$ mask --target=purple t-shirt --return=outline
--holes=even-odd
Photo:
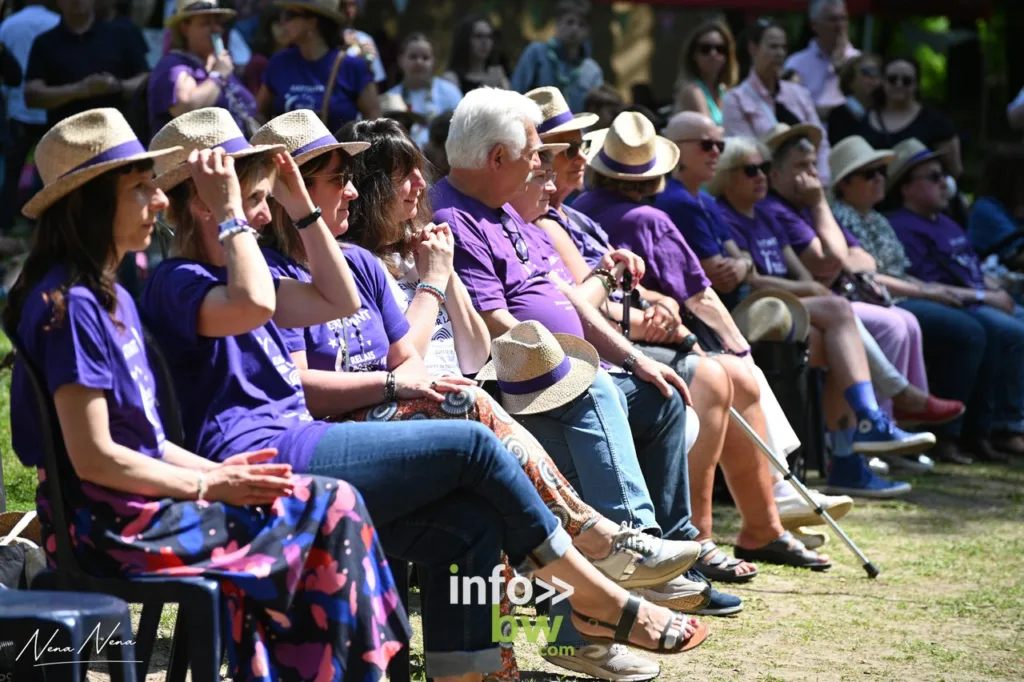
[[[444,178],[431,189],[431,201],[435,210],[433,218],[436,223],[447,222],[455,237],[455,269],[462,279],[477,310],[483,312],[501,309],[508,310],[518,321],[535,320],[544,325],[549,331],[583,337],[582,325],[574,306],[549,277],[552,273],[552,258],[560,261],[549,240],[539,227],[525,224],[508,203],[499,209],[493,209],[458,191]],[[525,248],[519,247],[526,263],[521,261],[513,244],[517,233]]]
[[[263,82],[274,96],[273,103],[274,115],[296,110],[308,109],[320,114],[322,109],[326,86],[338,54],[338,48],[330,49],[319,59],[310,62],[303,58],[297,47],[290,47],[272,56],[263,76]],[[333,132],[345,123],[359,118],[357,100],[367,86],[375,80],[365,57],[348,55],[342,58],[329,104],[327,128]]]
[[[298,473],[306,470],[316,444],[331,425],[314,421],[307,409],[298,370],[291,361],[277,326],[271,321],[247,334],[218,338],[200,336],[197,331],[199,311],[204,298],[213,287],[227,284],[227,269],[180,258],[164,260],[150,275],[143,290],[141,305],[147,323],[160,344],[172,371],[180,404],[187,448],[209,459],[221,461],[235,454],[274,446],[280,451],[275,461],[291,463]]]
[[[602,225],[607,232],[612,244],[619,248],[625,248],[642,257],[646,265],[646,272],[640,283],[645,287],[674,298],[680,303],[711,287],[697,257],[666,213],[652,206],[636,202],[609,191],[600,189],[586,192],[576,199],[573,206]]]
[[[772,215],[759,205],[755,206],[753,219],[738,212],[723,198],[718,199],[719,212],[729,229],[731,236],[741,250],[747,251],[751,256],[759,273],[766,276],[788,277],[789,273],[782,250],[789,245],[788,237],[783,229],[779,227]]]
[[[664,191],[656,196],[654,206],[667,214],[696,255],[702,260],[716,256],[728,256],[724,245],[731,237],[718,211],[715,199],[702,190],[696,198],[676,178],[668,178]]]
[[[140,319],[133,299],[124,288],[116,283],[118,328],[90,290],[82,286],[73,286],[64,294],[65,314],[59,326],[53,322],[53,312],[48,293],[69,281],[66,267],[58,265],[52,268],[27,296],[17,330],[18,337],[27,356],[39,370],[51,396],[62,386],[73,383],[104,392],[109,418],[109,431],[114,442],[151,457],[161,458],[166,440],[156,402],[156,384],[147,359]],[[44,466],[36,408],[25,366],[17,361],[14,366],[10,395],[12,445],[21,462],[27,466]]]
[[[567,218],[562,217],[556,209],[550,207],[545,217],[556,222],[564,229],[580,252],[587,264],[592,268],[596,267],[602,258],[610,249],[608,236],[601,226],[579,211],[563,204],[563,209]]]
[[[907,273],[926,282],[937,282],[949,285],[981,289],[985,287],[984,278],[977,255],[973,250],[963,229],[949,217],[940,213],[934,220],[905,209],[899,209],[887,215],[891,225],[897,234],[911,263]]]
[[[777,195],[771,193],[757,205],[770,214],[785,232],[792,247],[798,256],[818,237],[814,229],[809,208],[797,209]],[[847,230],[840,226],[848,247],[852,248],[861,246],[860,242]]]
[[[209,74],[199,59],[187,53],[175,50],[164,56],[154,67],[149,77],[147,89],[149,123],[151,132],[155,133],[173,118],[170,109],[177,104],[176,85],[181,74],[185,73],[192,77],[198,86],[209,79]],[[213,106],[224,108],[230,112],[241,130],[245,131],[247,120],[255,117],[257,106],[255,96],[232,74],[226,79],[225,84]]]
[[[263,247],[261,249],[270,271],[275,280],[286,278],[294,279],[301,282],[312,283],[310,272],[290,258],[275,250]],[[307,350],[305,336],[307,329],[302,327],[292,328],[279,327],[278,329],[284,343],[285,349],[290,353]]]

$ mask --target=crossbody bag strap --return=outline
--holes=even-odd
[[[329,127],[328,120],[328,116],[330,100],[336,85],[337,77],[341,64],[345,56],[345,50],[340,48],[334,62],[325,89],[323,102],[320,114],[321,119],[325,126]]]

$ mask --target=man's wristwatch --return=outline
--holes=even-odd
[[[635,364],[638,360],[640,356],[636,352],[632,352],[621,364],[621,368],[629,372],[633,371]]]
[[[975,301],[978,303],[984,303],[985,299],[986,291],[983,289],[977,289],[975,292]]]

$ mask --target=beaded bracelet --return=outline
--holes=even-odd
[[[237,218],[232,218],[225,221],[219,225],[218,241],[222,244],[229,238],[237,234],[245,233],[249,233],[256,237],[257,233],[256,230],[252,228],[246,220]]]
[[[602,285],[605,289],[607,294],[609,294],[616,289],[614,282],[614,275],[609,271],[602,268],[597,268],[588,275],[587,279],[596,278]]]
[[[420,282],[417,286],[417,291],[423,290],[424,291],[438,299],[438,300],[442,306],[446,303],[446,295],[441,289],[428,283]]]

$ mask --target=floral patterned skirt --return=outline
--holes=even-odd
[[[431,399],[402,400],[362,409],[333,421],[403,421],[417,419],[457,419],[475,421],[487,426],[516,458],[545,503],[571,537],[576,537],[599,519],[598,513],[581,499],[537,440],[520,424],[513,419],[488,393],[478,388],[468,388],[462,391],[446,394],[443,404]],[[489,676],[495,678],[518,679],[518,672],[512,644],[502,644],[503,670]],[[501,615],[510,615],[512,606],[502,590]],[[504,572],[506,583],[516,574],[506,565]]]
[[[265,507],[235,507],[223,503],[155,499],[123,493],[84,482],[65,482],[65,500],[73,549],[80,563],[96,576],[141,575],[203,576],[217,580],[222,588],[230,675],[236,680],[354,680],[370,682],[381,679],[389,660],[409,641],[411,631],[373,525],[359,493],[343,481],[313,476],[297,476],[294,494]],[[44,471],[40,469],[37,499],[45,549],[53,562],[56,550]]]

